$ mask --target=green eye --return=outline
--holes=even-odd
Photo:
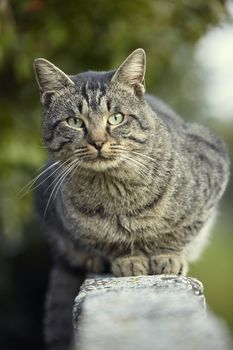
[[[84,122],[83,121],[81,118],[70,117],[66,119],[67,124],[72,127],[75,128],[82,128],[84,126]]]
[[[108,119],[108,123],[111,125],[117,125],[121,123],[124,119],[124,115],[120,113],[115,113],[117,114],[112,114]]]

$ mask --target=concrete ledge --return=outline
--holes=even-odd
[[[194,278],[160,275],[162,276],[145,276],[120,278],[110,277],[99,277],[87,279],[75,301],[74,310],[74,323],[76,331],[76,350],[165,350],[169,349],[182,350],[232,350],[229,333],[224,324],[212,315],[206,312],[205,301],[202,284]]]

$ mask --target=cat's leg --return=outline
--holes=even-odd
[[[208,237],[216,216],[216,210],[210,216],[203,226],[200,228],[196,227],[196,221],[195,223],[188,225],[193,237],[191,241],[189,238],[189,232],[186,232],[187,239],[187,243],[183,242],[184,246],[177,247],[177,253],[173,250],[169,251],[169,249],[165,252],[161,251],[154,255],[150,257],[150,264],[151,274],[165,274],[186,275],[188,271],[188,262],[195,261],[198,257],[203,249],[206,245],[208,241]],[[175,236],[174,240],[170,240],[174,250],[176,243]]]
[[[126,256],[118,257],[113,260],[112,261],[111,265],[112,271],[115,276],[123,276],[121,277],[127,276],[148,275],[150,270],[149,260],[147,256],[142,255],[139,255],[135,256]]]
[[[186,260],[182,254],[167,253],[165,254],[161,254],[155,255],[150,258],[150,273],[153,274],[167,274],[182,275],[186,275],[188,270],[188,266]]]
[[[81,270],[77,271],[70,269],[59,263],[54,266],[51,272],[49,286],[46,299],[45,312],[44,327],[46,347],[47,350],[67,350],[71,349],[73,338],[72,309],[75,296],[77,295],[81,285],[84,281],[85,275]]]
[[[72,311],[74,299],[77,295],[87,273],[99,273],[106,272],[108,268],[108,263],[103,257],[92,254],[78,247],[75,247],[71,242],[63,240],[61,245],[61,241],[55,253],[55,263],[51,273],[45,308],[45,317],[44,328],[47,350],[70,350],[72,345],[73,335]]]

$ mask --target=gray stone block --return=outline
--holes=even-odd
[[[230,336],[224,323],[208,312],[206,310],[202,284],[194,278],[160,275],[155,276],[145,276],[118,278],[112,277],[99,277],[87,279],[75,301],[74,310],[74,323],[76,331],[76,349],[81,350],[165,350],[169,349],[180,350],[232,350]]]

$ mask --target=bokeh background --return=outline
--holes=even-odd
[[[36,222],[33,207],[32,193],[22,196],[20,191],[35,175],[35,171],[46,161],[46,152],[40,139],[40,117],[41,107],[32,67],[34,58],[43,57],[50,60],[67,73],[75,73],[91,69],[96,70],[107,70],[118,66],[133,49],[143,47],[147,54],[147,66],[146,85],[148,91],[161,97],[186,119],[199,121],[215,130],[226,140],[232,158],[233,150],[233,37],[232,5],[231,1],[210,0],[116,0],[79,0],[75,1],[47,0],[0,0],[0,348],[5,350],[22,349],[43,350],[41,331],[43,304],[50,266],[49,250]],[[232,233],[233,199],[231,182],[222,201],[217,222],[209,245],[200,261],[192,267],[189,275],[199,278],[203,283],[208,304],[215,313],[224,319],[233,332],[233,237]]]

